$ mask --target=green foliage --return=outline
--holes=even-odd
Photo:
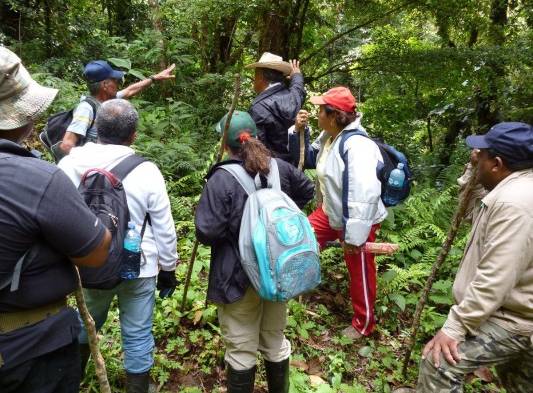
[[[378,257],[377,333],[357,343],[339,333],[350,321],[346,267],[339,249],[322,251],[323,283],[319,290],[300,301],[290,301],[286,334],[293,346],[290,392],[387,392],[405,382],[400,375],[402,349],[420,293],[445,236],[457,201],[456,179],[469,155],[462,139],[471,132],[481,132],[498,119],[533,121],[533,95],[531,5],[525,1],[430,0],[423,2],[386,1],[358,2],[332,1],[205,0],[152,2],[111,0],[99,4],[89,1],[62,1],[6,0],[0,7],[0,43],[15,49],[38,82],[61,90],[48,113],[72,108],[87,91],[81,73],[84,64],[93,59],[106,59],[126,72],[125,85],[153,74],[163,64],[176,63],[176,80],[151,87],[133,100],[141,116],[134,148],[157,164],[166,178],[178,239],[178,247],[182,261],[189,259],[194,241],[194,211],[207,173],[217,153],[219,136],[212,127],[230,106],[234,71],[244,73],[239,109],[247,109],[255,95],[250,77],[242,67],[256,59],[262,49],[306,60],[302,67],[310,95],[340,84],[351,87],[364,114],[363,123],[372,135],[380,137],[409,155],[415,175],[412,196],[403,204],[391,210],[378,239],[399,243],[400,251],[392,257]],[[152,375],[160,392],[223,392],[223,348],[214,305],[205,306],[210,250],[200,246],[183,314],[179,310],[187,266],[183,262],[176,271],[181,284],[172,298],[157,301],[153,324],[157,347]],[[422,315],[421,335],[407,383],[414,383],[420,346],[442,325],[452,301],[451,286],[467,237],[466,225],[459,233],[430,293],[428,304]],[[123,391],[124,384],[118,315],[115,305],[102,332],[101,346],[114,392]],[[508,3],[506,23],[499,25],[493,20],[495,6]],[[82,391],[98,392],[91,362]],[[476,382],[470,390],[489,392],[497,388]],[[264,371],[258,374],[258,387],[265,391]],[[317,109],[307,103],[305,107],[315,114]],[[44,118],[35,125],[40,131]],[[317,134],[316,120],[311,121]]]

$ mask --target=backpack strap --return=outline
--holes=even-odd
[[[219,167],[230,173],[239,183],[249,196],[256,191],[256,184],[254,180],[246,171],[241,165],[237,164],[226,164]]]
[[[249,195],[262,188],[261,180],[259,174],[253,179],[240,164],[227,164],[219,167],[232,174],[246,192]],[[279,171],[277,163],[275,159],[271,158],[270,165],[270,172],[267,178],[269,186],[277,190],[281,190]]]
[[[341,139],[339,143],[339,153],[345,162],[346,161],[345,156],[344,147],[346,140],[350,137],[355,135],[359,135],[368,138],[370,137],[364,132],[361,130],[357,129],[355,130],[348,130],[344,131],[341,135]]]
[[[119,179],[119,180],[123,181],[129,173],[139,165],[144,162],[148,161],[147,159],[138,155],[134,154],[129,156],[124,159],[118,164],[109,171]]]
[[[346,154],[344,148],[346,140],[352,136],[357,135],[362,136],[371,140],[375,143],[380,151],[381,153],[381,149],[379,145],[376,141],[369,137],[367,133],[359,129],[353,130],[346,130],[341,134],[341,138],[339,144],[339,153],[343,161],[346,169],[348,163]],[[378,162],[376,169],[376,175],[381,182],[381,173],[385,163]]]
[[[118,164],[109,171],[122,182],[129,173],[139,165],[144,162],[150,161],[144,157],[134,154],[129,156],[124,159]],[[140,235],[142,240],[147,224],[151,225],[151,219],[149,213],[146,213],[143,223]]]
[[[24,267],[24,264],[26,260],[28,255],[32,249],[31,246],[19,259],[15,265],[12,274],[0,282],[0,291],[9,286],[10,286],[10,292],[18,291],[20,280],[20,276]]]
[[[83,101],[88,103],[91,107],[93,111],[93,117],[91,122],[88,128],[88,130],[92,128],[95,122],[97,113],[98,110],[101,105],[98,101],[91,96],[86,96]]]
[[[281,191],[281,184],[279,170],[278,165],[276,159],[272,158],[271,157],[270,166],[270,172],[268,176],[268,179],[274,189]]]

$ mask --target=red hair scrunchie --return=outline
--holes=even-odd
[[[247,141],[252,138],[250,134],[251,133],[245,132],[241,132],[243,133],[239,134],[238,139],[240,143],[240,144],[244,144]]]

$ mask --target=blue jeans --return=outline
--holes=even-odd
[[[106,321],[110,305],[115,295],[118,297],[119,315],[121,327],[122,345],[124,353],[124,368],[129,373],[143,373],[149,371],[153,364],[154,339],[152,333],[152,321],[155,299],[156,277],[150,277],[124,281],[114,288],[109,290],[89,289],[83,290],[88,309],[94,320],[98,331]],[[78,341],[83,344],[88,343],[87,333],[85,327],[81,321],[82,329]]]

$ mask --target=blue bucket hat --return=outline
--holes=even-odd
[[[495,125],[484,135],[471,135],[466,138],[466,143],[470,148],[487,149],[491,149],[500,156],[512,167],[519,167],[524,168],[533,167],[533,127],[527,123],[517,122],[503,122]]]
[[[120,80],[124,77],[124,72],[116,70],[111,67],[107,61],[101,60],[96,60],[88,63],[85,67],[83,74],[86,79],[90,82],[98,82],[102,81],[106,79],[113,79]]]

